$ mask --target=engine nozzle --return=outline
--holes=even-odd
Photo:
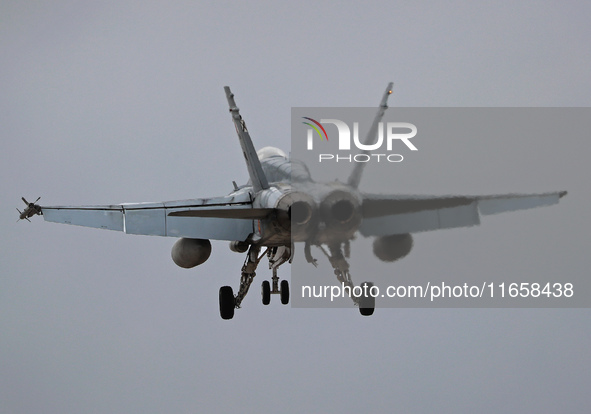
[[[279,211],[279,222],[284,229],[291,231],[291,237],[293,241],[302,241],[307,240],[309,236],[315,232],[318,222],[318,212],[317,206],[313,198],[309,195],[305,193],[296,191],[291,191],[280,198],[277,204],[277,208]]]
[[[339,189],[331,192],[324,198],[320,205],[320,218],[325,224],[325,237],[329,240],[336,242],[349,240],[357,230],[362,220],[361,207],[361,202],[355,193]]]

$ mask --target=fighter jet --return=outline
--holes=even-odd
[[[289,284],[287,280],[280,281],[276,271],[283,263],[292,262],[296,245],[303,245],[304,256],[310,264],[317,264],[310,251],[313,245],[326,255],[339,282],[354,288],[348,264],[350,242],[358,233],[365,237],[374,237],[374,253],[380,260],[391,262],[407,256],[412,248],[412,234],[417,232],[479,225],[480,216],[556,204],[566,191],[537,194],[512,194],[488,196],[426,196],[374,195],[358,191],[363,164],[357,164],[347,182],[336,181],[324,183],[314,181],[304,163],[289,157],[279,149],[267,146],[257,152],[230,88],[225,86],[225,92],[230,112],[247,166],[249,182],[242,186],[234,185],[234,190],[226,196],[155,203],[128,203],[116,205],[78,206],[38,206],[23,199],[28,206],[20,215],[21,220],[37,214],[44,216],[45,221],[120,231],[130,234],[162,236],[179,238],[172,248],[172,259],[179,267],[190,268],[203,264],[211,254],[211,240],[229,241],[231,250],[245,255],[238,291],[227,285],[219,289],[219,309],[222,319],[232,319],[251,286],[259,263],[266,255],[272,274],[271,282],[264,280],[261,287],[263,305],[269,304],[271,295],[278,294],[283,305],[289,303]],[[370,143],[387,108],[387,100],[393,90],[390,82],[383,96],[365,142]],[[374,314],[375,300],[370,294],[351,298],[364,316]],[[372,286],[370,282],[363,282],[362,287]]]

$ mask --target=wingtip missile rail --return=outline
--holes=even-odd
[[[25,220],[30,222],[29,218],[35,215],[42,215],[42,208],[36,204],[40,199],[42,197],[38,197],[34,202],[28,202],[24,197],[20,197],[27,206],[22,212],[17,208],[18,213],[19,211],[19,220],[16,221]]]

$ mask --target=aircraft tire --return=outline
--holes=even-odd
[[[286,280],[282,280],[280,284],[280,295],[281,303],[286,306],[289,302],[290,296],[289,286],[289,282]]]
[[[231,286],[222,286],[219,291],[219,299],[220,315],[222,319],[227,320],[232,319],[234,315],[235,305],[235,300],[232,288]]]
[[[262,301],[263,305],[268,305],[270,304],[271,294],[271,290],[269,281],[266,280],[262,282],[261,289]]]
[[[375,298],[369,294],[367,295],[362,295],[359,299],[359,309],[360,313],[364,316],[370,316],[374,313],[375,305]],[[361,284],[361,286],[364,292],[369,290],[374,284],[370,282],[365,282]]]

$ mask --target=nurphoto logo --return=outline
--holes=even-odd
[[[377,135],[377,139],[369,140],[374,142],[368,142],[362,143],[359,138],[359,122],[353,122],[353,142],[356,148],[363,152],[356,154],[349,154],[345,155],[332,153],[325,153],[319,154],[319,162],[333,161],[337,162],[342,161],[366,163],[373,160],[379,162],[383,160],[390,162],[401,162],[404,158],[401,154],[393,153],[394,142],[402,142],[410,151],[417,151],[417,148],[410,140],[417,135],[417,127],[413,124],[405,122],[378,122],[377,131],[370,133],[368,137]],[[309,127],[307,131],[307,150],[314,150],[314,131],[321,141],[329,141],[327,132],[322,124],[331,124],[337,127],[338,133],[338,151],[351,151],[351,129],[347,123],[338,119],[321,119],[317,121],[309,117],[302,117],[307,121],[301,122]],[[369,153],[383,147],[385,141],[387,153]]]

